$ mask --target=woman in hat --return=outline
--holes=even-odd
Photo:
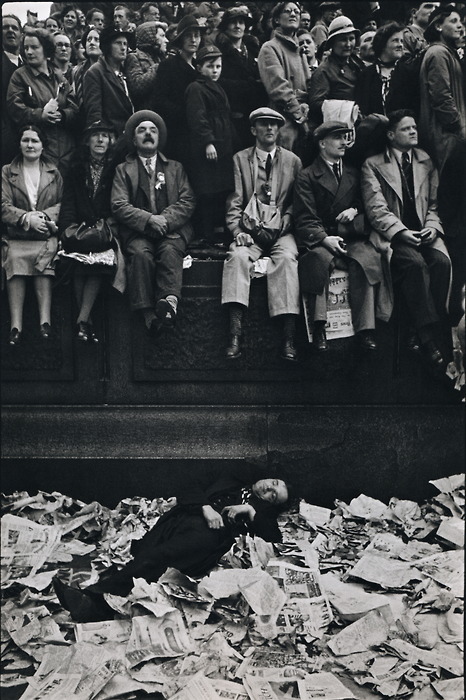
[[[102,30],[100,34],[100,47],[102,54],[94,65],[90,67],[84,77],[83,90],[84,105],[87,125],[99,121],[113,127],[119,137],[123,132],[125,123],[134,110],[130,95],[126,72],[128,63],[135,58],[128,54],[128,48],[135,49],[135,32],[117,30],[112,24]]]
[[[464,29],[460,15],[454,4],[442,5],[431,13],[428,26],[424,35],[429,44],[423,59],[420,72],[420,110],[419,129],[420,141],[434,160],[436,166],[440,172],[445,162],[460,141],[466,139],[466,108],[464,90],[464,78],[457,50],[464,45]]]
[[[39,309],[40,336],[44,339],[49,339],[51,331],[52,278],[55,274],[55,263],[57,248],[57,222],[62,194],[62,179],[56,165],[44,155],[46,139],[40,127],[32,124],[23,126],[20,131],[20,152],[9,165],[2,167],[2,223],[6,225],[5,245],[2,254],[2,265],[5,271],[10,313],[11,329],[8,343],[13,346],[19,344],[23,336],[23,310],[27,278],[32,276]]]
[[[168,126],[168,139],[165,148],[166,156],[187,165],[187,152],[189,148],[188,125],[186,115],[184,94],[189,84],[196,80],[197,75],[194,63],[194,58],[201,45],[202,36],[205,30],[193,15],[186,15],[179,22],[172,44],[177,50],[176,55],[170,57],[159,66],[154,87],[152,104],[147,106],[160,114]]]
[[[113,177],[113,169],[110,156],[115,139],[115,131],[113,127],[97,121],[85,130],[83,146],[76,155],[75,161],[65,180],[63,196],[58,225],[61,236],[70,225],[84,223],[91,226],[101,219],[106,219],[112,229],[114,225],[110,207],[110,196]],[[77,336],[81,341],[98,341],[93,329],[91,313],[105,276],[111,277],[114,286],[119,292],[124,292],[124,262],[116,237],[107,251],[88,251],[88,253],[101,252],[99,263],[90,264],[92,257],[85,253],[80,256],[80,261],[62,254],[73,277],[74,289],[78,307]]]
[[[253,110],[267,103],[267,96],[259,75],[257,64],[257,59],[260,47],[258,39],[249,33],[253,21],[247,7],[243,5],[226,9],[218,28],[218,34],[215,42],[222,54],[222,72],[220,83],[227,95],[229,101],[238,142],[236,150],[240,150],[254,144],[254,139],[251,133],[248,116]]]
[[[329,54],[321,63],[315,72],[310,83],[309,96],[309,116],[314,125],[322,124],[322,103],[328,99],[355,101],[355,89],[359,74],[364,67],[362,60],[355,53],[356,42],[359,32],[348,17],[342,16],[337,17],[330,23],[326,45],[326,50],[330,50]]]
[[[133,55],[135,59],[128,67],[128,82],[130,86],[131,94],[136,110],[143,109],[150,103],[155,87],[155,80],[159,66],[166,56],[168,42],[165,32],[168,24],[157,21],[148,21],[139,25],[136,29],[136,40],[137,48]]]

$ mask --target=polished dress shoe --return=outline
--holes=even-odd
[[[421,345],[418,337],[416,333],[412,332],[408,336],[406,344],[408,351],[418,354],[420,353],[421,349]]]
[[[444,359],[439,349],[433,340],[429,340],[422,345],[422,348],[425,354],[431,363],[440,369],[444,364]]]
[[[359,346],[362,350],[375,351],[377,348],[377,344],[374,336],[374,332],[370,330],[364,330],[366,331],[361,331],[356,334],[356,338]]]
[[[297,362],[297,351],[292,338],[285,338],[283,343],[280,357],[286,361]]]
[[[22,333],[21,331],[20,331],[15,327],[11,329],[9,336],[8,343],[13,346],[18,345],[21,339]]]
[[[315,326],[313,332],[313,344],[316,350],[320,352],[327,351],[328,349],[328,345],[325,328],[325,324],[319,324]]]
[[[40,325],[40,334],[43,339],[47,340],[50,338],[51,332],[51,328],[50,324],[46,322]]]
[[[74,621],[83,623],[90,622],[95,622],[114,619],[114,611],[105,601],[102,594],[84,591],[80,589],[67,585],[58,578],[54,578],[52,582],[56,596],[63,608],[69,611],[71,616]]]
[[[157,301],[155,308],[155,312],[156,316],[159,321],[161,326],[168,327],[174,327],[176,318],[176,311],[167,299],[163,298]]]
[[[226,359],[236,359],[241,356],[240,335],[234,334],[230,336],[230,343],[226,349],[225,354]]]

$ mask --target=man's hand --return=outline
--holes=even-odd
[[[151,216],[148,222],[150,228],[162,237],[166,233],[167,229],[167,222],[166,218],[162,215],[151,215]]]
[[[419,247],[421,243],[421,240],[419,236],[419,232],[414,231],[407,229],[399,232],[396,236],[397,239],[414,247]]]
[[[437,232],[433,229],[427,228],[423,228],[419,234],[419,237],[421,241],[421,245],[429,245],[434,242],[437,237]]]
[[[328,236],[322,240],[322,245],[324,245],[328,250],[334,254],[346,254],[346,250],[341,245],[345,242],[343,238],[339,236]]]
[[[248,233],[244,232],[240,232],[235,238],[235,241],[237,246],[249,246],[253,245],[254,241],[253,237]]]
[[[351,223],[354,219],[358,213],[357,209],[353,207],[344,210],[336,217],[336,221],[345,224]]]
[[[202,512],[207,524],[210,529],[219,529],[224,527],[223,519],[220,514],[216,511],[209,505],[203,505],[202,508]]]
[[[290,230],[291,226],[292,218],[290,214],[284,214],[282,218],[282,219],[280,227],[280,235],[282,235],[286,233]]]
[[[245,515],[251,523],[254,518],[255,514],[255,510],[251,505],[247,504],[240,505],[226,506],[222,511],[222,514],[225,514],[229,522],[232,523],[236,521],[238,515]]]
[[[208,144],[206,147],[206,158],[209,160],[216,161],[217,159],[217,152],[215,146],[212,144]]]

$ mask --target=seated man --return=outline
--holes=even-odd
[[[289,500],[289,491],[286,482],[277,478],[263,478],[260,468],[246,464],[236,469],[233,475],[222,473],[217,476],[207,475],[201,480],[189,479],[182,483],[177,494],[175,507],[165,513],[142,539],[133,541],[131,548],[133,559],[119,570],[115,565],[104,571],[97,583],[83,590],[68,586],[58,579],[54,579],[55,591],[63,607],[69,610],[74,621],[87,622],[113,618],[114,610],[104,601],[103,592],[126,597],[133,588],[133,578],[144,578],[149,582],[156,582],[170,566],[189,576],[200,577],[206,574],[230,548],[235,538],[241,534],[249,533],[271,542],[280,542],[282,538],[277,522],[277,517],[284,509]]]
[[[299,285],[297,269],[297,247],[292,231],[292,198],[293,184],[301,166],[299,158],[291,152],[276,145],[279,128],[286,122],[280,113],[268,108],[259,108],[250,114],[251,133],[256,137],[256,145],[235,154],[234,161],[235,191],[227,198],[226,213],[226,224],[234,238],[224,264],[222,286],[222,304],[228,304],[230,313],[230,343],[226,351],[227,359],[237,359],[241,354],[242,317],[249,300],[251,272],[255,262],[263,255],[270,256],[267,271],[268,304],[271,317],[283,316],[283,342],[281,356],[284,360],[296,361],[297,357],[295,346],[295,322],[300,310],[299,301]],[[266,215],[269,220],[268,226],[263,220]]]
[[[178,302],[181,296],[183,259],[187,245],[193,234],[190,219],[195,207],[195,198],[182,164],[167,159],[160,151],[166,140],[166,125],[159,115],[149,110],[141,110],[131,116],[125,126],[125,134],[137,153],[128,155],[125,162],[117,166],[111,195],[112,211],[119,223],[120,240],[124,251],[128,257],[127,273],[131,309],[142,311],[147,329],[152,332],[158,332],[162,326],[174,326]]]
[[[320,153],[310,166],[301,172],[296,182],[294,201],[295,233],[299,247],[306,251],[299,259],[299,275],[302,291],[309,295],[313,333],[313,345],[320,352],[328,349],[325,327],[327,320],[327,301],[330,275],[335,266],[348,270],[351,313],[357,341],[364,350],[374,351],[377,347],[374,333],[376,316],[382,320],[388,321],[391,311],[390,295],[385,291],[380,253],[369,243],[361,201],[358,172],[342,160],[346,150],[349,128],[343,121],[328,121],[318,127],[314,134]]]
[[[413,114],[407,110],[398,110],[389,115],[387,131],[388,147],[385,152],[366,159],[362,169],[362,194],[368,218],[374,231],[371,235],[374,245],[388,256],[394,281],[400,285],[409,322],[414,329],[408,337],[408,347],[417,352],[422,348],[431,362],[440,368],[445,360],[438,346],[436,334],[439,321],[443,322],[446,331],[448,324],[446,307],[449,289],[451,266],[446,247],[442,239],[443,229],[437,213],[437,197],[438,175],[427,153],[417,147],[418,141],[417,127]]]

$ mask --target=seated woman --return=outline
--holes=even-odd
[[[7,230],[2,263],[5,271],[11,320],[10,345],[18,345],[22,337],[23,323],[23,311],[27,277],[32,277],[39,308],[40,335],[45,339],[49,338],[51,331],[52,278],[55,274],[54,265],[58,246],[56,221],[59,214],[62,191],[62,178],[55,164],[42,155],[46,144],[44,134],[37,125],[25,125],[20,130],[20,153],[12,162],[2,167],[2,220]]]
[[[277,516],[285,507],[289,499],[288,485],[279,478],[260,478],[260,469],[249,465],[236,469],[234,476],[222,472],[214,479],[205,478],[205,483],[191,481],[180,485],[175,507],[160,517],[156,524],[143,538],[132,543],[131,552],[134,558],[119,571],[113,566],[104,573],[98,582],[84,590],[75,589],[58,580],[54,580],[55,591],[63,607],[69,610],[74,621],[96,621],[113,618],[114,611],[104,600],[103,593],[127,596],[133,588],[133,578],[143,577],[149,582],[156,582],[170,566],[189,576],[200,578],[216,565],[222,556],[229,550],[237,536],[245,532],[259,536],[270,542],[281,542],[281,533],[277,524]]]
[[[63,198],[58,225],[61,237],[69,225],[85,223],[91,226],[101,219],[106,219],[112,229],[114,221],[111,217],[110,198],[114,168],[111,164],[112,145],[115,139],[115,129],[100,122],[88,126],[84,133],[84,144],[65,180]],[[103,264],[92,264],[63,256],[71,267],[76,298],[79,309],[77,321],[77,335],[80,340],[97,342],[98,338],[94,335],[91,313],[105,275],[113,278],[113,286],[122,293],[125,285],[124,260],[116,238],[113,239],[111,248],[107,251],[87,251],[94,252],[111,253],[103,257]]]

